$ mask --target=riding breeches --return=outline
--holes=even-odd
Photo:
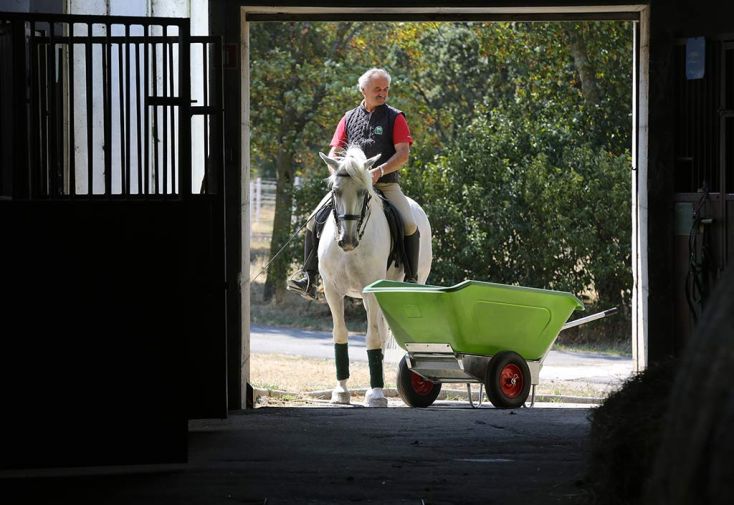
[[[398,211],[403,221],[404,227],[404,235],[407,236],[413,235],[417,230],[417,226],[407,198],[403,193],[398,183],[378,183],[374,186],[383,192],[386,198]]]

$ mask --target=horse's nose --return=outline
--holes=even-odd
[[[357,247],[358,243],[357,239],[342,238],[338,242],[339,247],[343,249],[345,251],[350,251]]]

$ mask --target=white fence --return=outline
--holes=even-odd
[[[249,190],[250,232],[251,241],[254,235],[257,238],[269,240],[272,233],[272,228],[276,197],[276,187],[277,183],[276,179],[271,179],[258,177],[250,181]],[[296,176],[294,182],[295,188],[299,188],[302,183],[301,177]]]
[[[249,189],[250,232],[250,239],[263,240],[269,241],[272,234],[272,227],[274,214],[276,195],[276,180],[258,177],[250,182]]]

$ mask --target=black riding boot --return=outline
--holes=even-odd
[[[415,233],[409,236],[404,236],[404,245],[408,262],[405,266],[405,282],[417,283],[417,272],[420,244],[420,234],[417,228]]]
[[[314,232],[306,228],[304,248],[304,266],[300,277],[289,279],[287,286],[289,290],[296,292],[306,299],[313,300],[317,300],[318,270],[318,241],[315,237]]]

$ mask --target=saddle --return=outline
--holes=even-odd
[[[378,189],[374,187],[375,191],[382,201],[384,213],[387,220],[390,232],[391,243],[390,252],[387,259],[387,269],[393,263],[397,269],[407,263],[407,257],[404,245],[404,224],[397,209],[387,200],[382,192]],[[315,214],[315,229],[316,249],[318,249],[318,245],[324,225],[332,211],[332,202],[330,200]]]

